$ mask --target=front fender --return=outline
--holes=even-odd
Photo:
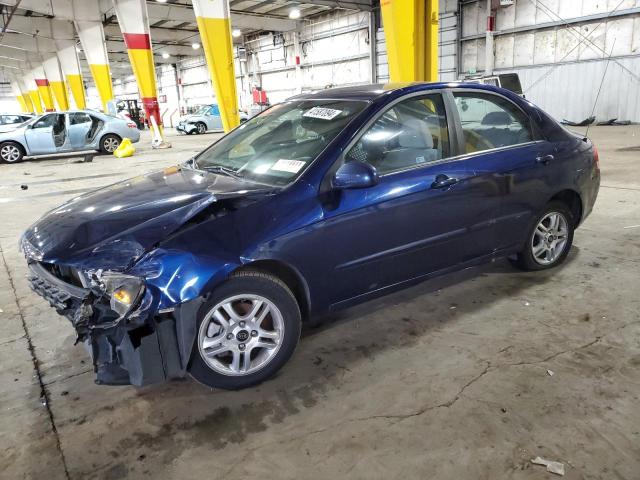
[[[237,259],[214,256],[196,256],[185,251],[159,248],[147,254],[128,272],[146,279],[147,288],[151,290],[158,299],[158,310],[173,308],[179,305],[206,295],[217,285],[226,279],[241,264]]]

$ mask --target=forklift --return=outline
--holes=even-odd
[[[124,115],[134,122],[139,130],[143,130],[145,128],[145,124],[143,118],[141,114],[142,110],[138,105],[138,100],[134,99],[124,99],[117,102],[117,108],[118,114]]]

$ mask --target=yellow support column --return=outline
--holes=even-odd
[[[229,9],[228,0],[193,0],[193,5],[198,27],[221,115],[224,130],[227,132],[239,125],[240,121],[238,107],[238,102],[233,59],[233,46],[229,16]]]
[[[69,110],[69,105],[67,93],[67,88],[63,80],[61,69],[57,57],[55,55],[44,60],[43,65],[46,76],[49,81],[50,88],[52,92],[59,110],[64,111]]]
[[[86,104],[85,91],[76,49],[75,42],[69,41],[61,45],[57,54],[64,76],[65,81],[69,88],[77,109],[86,109]]]
[[[36,114],[40,114],[44,112],[42,105],[40,96],[36,82],[32,72],[26,72],[24,78],[28,94],[31,100],[33,110]]]
[[[35,113],[40,114],[44,112],[38,90],[31,90],[30,89],[29,94]]]
[[[27,86],[28,84],[22,79],[16,79],[17,89],[21,92],[24,103],[25,101],[26,111],[29,112],[35,112],[35,108],[33,103],[29,94],[29,90]]]
[[[387,55],[391,82],[437,81],[438,77],[438,0],[381,0],[381,9],[387,49]]]
[[[87,60],[93,78],[105,112],[108,112],[108,102],[114,99],[111,75],[109,66],[103,27],[101,21],[76,21],[75,26]]]
[[[23,96],[20,94],[21,95],[16,95],[16,99],[20,106],[21,110],[21,111],[26,113],[29,112],[27,105]]]

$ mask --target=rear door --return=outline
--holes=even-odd
[[[56,153],[56,149],[54,139],[53,127],[56,122],[57,114],[51,113],[43,116],[25,131],[25,138],[30,151],[33,154],[45,154]]]
[[[90,132],[92,125],[92,119],[89,114],[82,112],[73,112],[68,114],[69,122],[69,138],[72,150],[82,150],[86,148],[90,142],[89,141]]]
[[[545,165],[554,155],[553,145],[542,139],[536,131],[528,115],[509,99],[495,93],[470,89],[454,91],[456,109],[460,119],[463,142],[462,149],[469,157],[469,167],[474,170],[474,178],[492,178],[497,188],[496,195],[500,197],[499,212],[493,219],[496,239],[496,250],[510,249],[519,245],[524,241],[532,218],[544,204],[548,196],[550,179],[548,175],[552,169],[545,170]]]

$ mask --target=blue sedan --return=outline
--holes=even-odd
[[[484,85],[435,83],[341,88],[300,95],[271,108],[232,131],[185,164],[145,175],[77,197],[44,216],[24,233],[20,243],[29,265],[31,287],[69,320],[92,354],[98,383],[143,385],[188,375],[211,387],[235,389],[257,384],[273,375],[294,354],[303,321],[397,290],[431,277],[508,255],[521,270],[544,270],[563,263],[572,245],[574,231],[593,209],[600,183],[597,151],[588,138],[569,132],[530,102],[505,90]]]
[[[0,129],[0,160],[9,163],[19,162],[26,156],[46,155],[89,150],[98,150],[104,153],[112,153],[116,150],[123,138],[128,138],[133,142],[139,142],[140,134],[135,123],[91,110],[46,113],[31,119],[13,129]]]

